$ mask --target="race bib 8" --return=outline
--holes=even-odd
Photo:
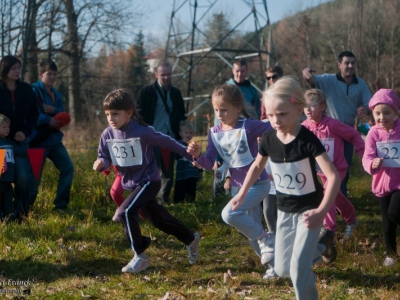
[[[125,167],[140,165],[142,164],[142,150],[140,142],[140,138],[131,138],[129,139],[112,139],[106,140],[109,150],[110,154],[113,164],[118,166]]]
[[[275,163],[269,159],[270,164],[275,184],[275,189],[280,192],[284,194],[293,195],[299,196],[304,195],[311,193],[315,191],[315,186],[312,174],[310,165],[309,158],[306,158],[297,162]]]
[[[383,162],[382,165],[383,167],[400,168],[400,141],[396,140],[397,141],[385,141],[377,142],[377,153],[379,158],[383,158]]]

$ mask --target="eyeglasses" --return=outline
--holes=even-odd
[[[267,81],[268,80],[272,79],[276,79],[280,76],[277,74],[275,74],[271,76],[266,76]]]

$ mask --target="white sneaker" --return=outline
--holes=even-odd
[[[190,264],[194,264],[197,262],[199,253],[199,248],[200,236],[198,233],[194,233],[194,237],[195,237],[194,241],[189,245],[186,246],[187,249],[189,254],[189,262]]]
[[[120,219],[118,215],[118,208],[117,208],[114,215],[113,214],[112,221],[116,222],[120,222]]]
[[[146,269],[150,264],[149,260],[146,258],[142,258],[136,255],[135,255],[131,261],[124,267],[122,268],[122,272],[127,273],[138,273]]]
[[[279,277],[274,270],[274,268],[270,267],[272,268],[267,269],[267,270],[264,276],[263,275],[263,279],[269,280],[275,278],[279,278]]]
[[[346,226],[344,234],[343,239],[349,239],[353,234],[356,229],[359,225],[359,221],[357,220],[356,219],[355,223],[346,225]]]
[[[394,259],[390,257],[386,257],[385,261],[383,262],[383,266],[388,267],[393,266],[395,263],[395,259]]]
[[[264,265],[268,264],[270,262],[274,259],[274,254],[275,238],[274,234],[270,233],[269,233],[267,237],[264,237],[260,240],[258,240],[261,252],[261,264]]]

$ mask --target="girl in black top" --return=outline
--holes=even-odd
[[[237,196],[231,200],[234,211],[242,204],[249,189],[262,172],[268,159],[271,166],[276,188],[278,215],[275,246],[275,270],[279,277],[291,277],[296,293],[296,299],[318,299],[318,293],[316,289],[315,276],[311,269],[312,265],[321,254],[326,255],[331,245],[317,244],[322,223],[339,190],[340,178],[319,140],[312,132],[300,125],[298,119],[303,111],[305,101],[302,89],[297,81],[287,76],[282,78],[264,92],[263,101],[271,124],[274,129],[264,134],[261,141],[258,155],[249,170],[243,185]],[[317,179],[316,161],[328,179],[329,183],[324,195],[323,189]]]

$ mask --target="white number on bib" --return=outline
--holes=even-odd
[[[383,158],[383,162],[382,165],[383,167],[400,168],[400,141],[387,141],[383,142],[377,142],[377,153],[379,158]]]
[[[251,163],[254,159],[250,151],[248,143],[247,138],[246,132],[244,128],[244,122],[243,127],[238,129],[234,129],[229,131],[225,131],[217,133],[211,132],[211,137],[216,148],[222,159],[226,162],[229,167],[238,168],[245,166]]]
[[[140,138],[132,138],[128,139],[110,139],[106,141],[108,146],[111,157],[113,164],[123,167],[128,167],[142,164],[142,151],[140,142]]]
[[[315,186],[311,170],[309,159],[306,158],[302,160],[295,162],[275,163],[270,160],[269,159],[275,183],[276,190],[282,193],[290,195],[295,195],[299,196],[304,195],[311,193],[315,191]]]

